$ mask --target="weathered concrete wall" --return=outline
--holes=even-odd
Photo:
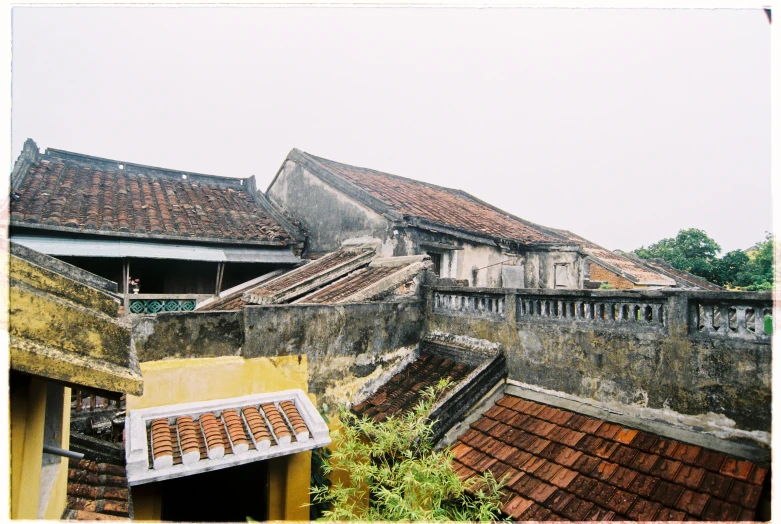
[[[355,237],[376,238],[383,242],[382,256],[389,256],[393,254],[393,237],[391,223],[384,217],[329,185],[292,160],[288,159],[268,193],[268,198],[285,212],[296,218],[309,233],[308,249],[312,252],[328,252],[338,249],[343,241]]]
[[[728,307],[742,304],[760,311],[770,304],[769,294],[706,293],[583,291],[533,291],[499,294],[494,290],[436,288],[440,304],[447,295],[459,297],[433,309],[434,291],[428,290],[426,332],[443,332],[474,337],[501,343],[506,350],[509,378],[527,384],[600,402],[620,410],[622,406],[644,407],[651,416],[664,418],[732,438],[744,438],[762,442],[767,440],[771,422],[771,349],[769,337],[747,331],[745,320],[741,332],[705,331],[692,316],[695,299]],[[605,316],[599,311],[600,304],[627,304],[641,308],[641,320]],[[561,313],[567,301],[586,305],[587,318],[575,318]],[[468,297],[480,295],[494,299],[493,310],[476,308]],[[530,315],[517,312],[537,303],[541,303],[540,312]],[[597,309],[588,314],[588,304],[596,304]],[[647,322],[644,311],[648,304],[650,313]],[[460,297],[467,298],[462,307]]]
[[[244,344],[244,316],[242,311],[227,311],[225,312],[175,312],[135,317],[133,321],[132,334],[139,362],[143,362],[177,358],[215,357],[240,355]]]
[[[134,318],[132,332],[139,361],[144,362],[212,358],[241,357],[246,360],[285,357],[308,361],[308,392],[317,395],[318,402],[337,404],[349,401],[360,388],[382,379],[400,365],[415,356],[423,322],[422,300],[341,305],[306,305],[250,306],[235,312],[207,312],[166,313]]]
[[[421,300],[395,303],[354,304],[330,306],[305,305],[297,306],[246,306],[245,347],[243,354],[249,357],[295,355],[306,355],[309,363],[309,392],[317,395],[318,401],[337,404],[349,401],[357,391],[369,381],[375,380],[393,370],[403,361],[412,357],[417,348],[422,329],[423,316]]]

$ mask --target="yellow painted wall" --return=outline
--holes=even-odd
[[[49,520],[59,520],[65,510],[67,503],[68,458],[61,458],[57,478],[49,496],[49,500],[43,518]],[[64,397],[62,418],[63,422],[60,447],[63,449],[69,449],[70,424],[71,402],[71,389],[67,387],[63,387],[63,393]]]
[[[127,410],[162,406],[180,403],[212,400],[298,388],[307,391],[308,387],[307,364],[307,355],[295,356],[267,357],[248,359],[241,357],[227,357],[180,359],[145,362],[140,364],[142,374],[144,378],[144,394],[140,396],[127,395]]]
[[[13,393],[10,400],[11,419],[11,519],[36,519],[38,514],[40,482],[42,463],[42,449],[44,437],[44,428],[46,397],[46,382],[39,379],[32,379],[27,387]]]
[[[141,363],[141,371],[144,378],[144,394],[140,396],[127,395],[127,409],[131,410],[189,402],[215,400],[253,394],[266,393],[297,388],[307,392],[308,386],[307,355],[253,358],[231,357],[162,360]],[[269,520],[308,520],[309,509],[306,505],[309,501],[310,471],[311,452],[306,452],[269,460]],[[161,515],[161,491],[150,484],[132,488],[135,516],[137,520],[159,520]]]

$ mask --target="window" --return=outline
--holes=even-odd
[[[569,279],[569,273],[568,275],[569,264],[555,264],[554,266],[555,270],[554,275],[554,288],[570,288]]]

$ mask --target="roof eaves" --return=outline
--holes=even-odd
[[[402,215],[384,202],[369,193],[358,186],[344,179],[324,166],[316,157],[300,150],[294,148],[289,154],[287,158],[296,162],[307,168],[315,175],[325,182],[365,205],[374,211],[384,216],[390,220],[396,221],[402,219]],[[272,184],[276,181],[276,177]]]
[[[272,246],[283,247],[287,247],[288,243],[284,240],[258,240],[230,239],[210,237],[169,235],[146,233],[119,232],[111,231],[78,229],[72,227],[60,226],[15,220],[12,218],[10,224],[13,227],[39,230],[65,232],[78,235],[129,238],[141,238],[145,239],[168,240],[191,243],[198,243],[244,245]]]

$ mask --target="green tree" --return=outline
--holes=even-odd
[[[744,271],[746,265],[750,260],[749,256],[741,250],[735,250],[725,254],[724,256],[718,259],[713,263],[712,276],[712,281],[718,285],[731,287],[735,286],[741,272]]]
[[[663,239],[647,248],[642,247],[634,251],[639,257],[647,259],[654,258],[661,258],[676,268],[690,272],[696,275],[709,280],[713,279],[713,265],[721,249],[718,243],[712,239],[702,230],[692,228],[679,231],[676,237]]]
[[[770,233],[766,233],[766,239],[756,245],[756,252],[737,275],[735,281],[736,286],[742,289],[753,291],[766,290],[772,290],[774,279],[773,271],[774,267],[774,236]]]
[[[500,490],[502,486],[490,473],[462,481],[452,468],[453,453],[448,449],[435,452],[432,440],[434,421],[429,420],[432,406],[438,397],[448,386],[448,381],[441,381],[437,386],[425,390],[423,400],[409,413],[401,417],[390,417],[379,423],[367,418],[359,418],[343,409],[341,415],[344,424],[334,436],[336,447],[324,472],[341,472],[349,477],[349,485],[336,481],[330,486],[314,486],[311,490],[313,504],[329,504],[332,509],[322,512],[326,520],[395,521],[495,521],[500,514]]]

